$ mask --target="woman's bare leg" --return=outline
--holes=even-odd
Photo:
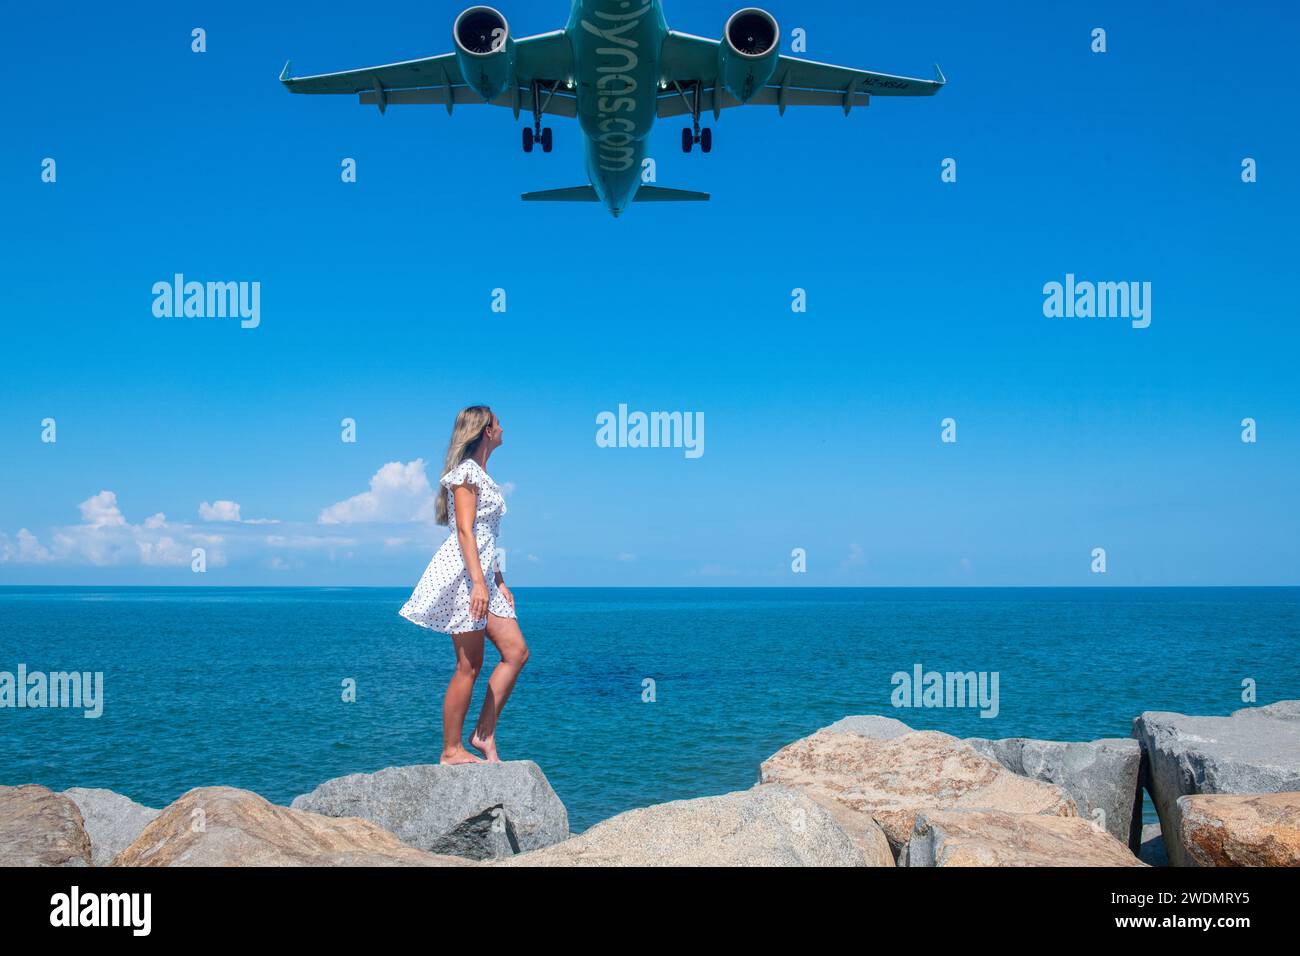
[[[447,688],[443,705],[443,746],[440,763],[447,764],[477,763],[484,761],[465,750],[462,740],[464,722],[470,704],[475,682],[482,666],[484,651],[484,630],[452,635],[456,656],[456,668]]]
[[[498,719],[514,687],[517,677],[529,658],[529,650],[517,621],[489,614],[487,635],[501,654],[501,660],[492,672],[478,723],[470,739],[470,745],[483,752],[489,762],[500,762],[495,741],[495,736]]]

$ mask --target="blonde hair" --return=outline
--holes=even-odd
[[[457,416],[445,459],[442,475],[449,473],[461,463],[476,453],[484,435],[486,428],[491,425],[494,416],[489,406],[482,405],[466,407]],[[437,525],[449,525],[447,492],[439,493],[435,505],[435,514]]]

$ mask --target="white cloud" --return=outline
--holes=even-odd
[[[223,500],[219,500],[213,503],[203,502],[199,505],[199,516],[206,522],[241,522],[241,507],[237,502]]]
[[[265,540],[267,545],[271,547],[295,550],[310,550],[343,547],[353,547],[359,544],[358,540],[354,538],[335,536],[299,535],[286,536],[282,535],[268,535]]]
[[[46,529],[38,536],[26,528],[7,534],[0,532],[0,564],[113,567],[139,566],[189,569],[195,548],[204,548],[209,570],[247,562],[271,570],[303,571],[323,562],[365,561],[438,547],[443,532],[432,524],[437,491],[430,485],[423,458],[406,463],[392,462],[379,469],[369,482],[369,490],[321,510],[316,522],[292,521],[272,533],[264,525],[280,525],[280,521],[244,518],[240,503],[230,500],[202,501],[193,521],[170,521],[163,512],[152,513],[135,523],[124,513],[114,492],[105,489],[79,503],[80,522]]]
[[[185,566],[190,563],[192,550],[196,542],[212,545],[222,543],[220,538],[206,540],[186,526],[168,526],[164,514],[158,513],[138,525],[131,524],[120,510],[115,492],[104,490],[79,504],[82,524],[52,528],[50,545],[43,545],[25,528],[17,533],[16,544],[0,534],[0,561],[27,564],[59,563],[110,566],[137,564],[152,566]],[[221,566],[226,562],[223,552],[217,551],[208,553],[209,566]]]
[[[282,523],[277,519],[243,519],[241,512],[241,505],[237,502],[225,500],[221,500],[210,503],[205,501],[199,505],[199,515],[204,522],[240,523],[246,525],[270,525]]]
[[[436,497],[426,473],[426,463],[422,458],[408,463],[393,462],[384,465],[370,480],[370,490],[325,508],[317,520],[322,524],[386,523],[420,522],[433,520]]]
[[[27,564],[32,563],[46,563],[53,560],[53,556],[49,550],[40,544],[37,538],[28,529],[24,528],[17,532],[17,544],[11,543],[6,535],[0,532],[0,563],[10,562]]]
[[[134,541],[138,549],[140,562],[145,565],[158,566],[182,566],[190,563],[192,549],[169,536],[165,536],[155,540],[140,536]]]
[[[104,490],[81,503],[79,507],[85,524],[97,528],[119,526],[124,526],[127,521],[118,507],[115,492]]]

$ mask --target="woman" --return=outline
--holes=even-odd
[[[469,743],[490,762],[500,762],[495,740],[497,722],[529,653],[515,615],[514,600],[496,563],[496,540],[506,505],[500,489],[485,471],[489,457],[502,443],[503,430],[500,421],[487,406],[471,406],[458,415],[447,452],[435,514],[437,523],[453,529],[433,558],[400,614],[416,624],[451,635],[456,655],[456,670],[447,688],[443,706],[443,744],[441,764],[479,763],[484,761],[466,750],[462,742],[463,726],[483,658],[485,633],[502,656],[491,676],[480,716]],[[492,571],[491,584],[484,575]]]

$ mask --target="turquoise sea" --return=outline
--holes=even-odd
[[[1300,696],[1300,589],[518,589],[518,610],[533,654],[503,718],[498,738],[503,756],[538,762],[567,806],[577,832],[627,808],[749,787],[762,760],[785,744],[847,714],[876,713],[963,736],[1087,739],[1130,735],[1132,717],[1146,709],[1222,715],[1243,706],[1243,682],[1254,682],[1260,704]],[[103,672],[103,715],[93,720],[72,709],[0,709],[0,784],[107,787],[150,806],[163,806],[193,786],[221,784],[247,788],[283,804],[332,776],[437,760],[442,695],[452,664],[449,640],[396,616],[410,589],[185,589],[0,587],[0,672]],[[927,671],[997,672],[1000,712],[989,720],[973,708],[904,709],[891,706],[892,676],[920,665]],[[471,722],[496,655],[489,649]],[[356,702],[342,700],[347,680],[356,681]]]

